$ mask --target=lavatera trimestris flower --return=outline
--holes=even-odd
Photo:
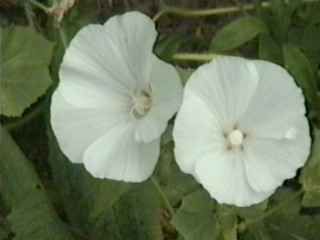
[[[145,180],[152,174],[159,156],[160,138],[166,127],[168,121],[178,109],[181,103],[182,95],[182,86],[177,72],[174,67],[159,59],[153,52],[153,48],[157,35],[154,24],[147,16],[137,12],[130,12],[123,15],[111,17],[104,25],[92,24],[81,29],[71,42],[65,54],[60,70],[60,83],[52,97],[51,114],[51,123],[61,149],[70,160],[75,163],[83,163],[85,167],[94,177],[105,178],[130,182],[139,182]]]
[[[310,149],[310,139],[308,122],[305,116],[304,98],[301,89],[297,87],[292,77],[281,67],[269,62],[257,60],[248,60],[237,57],[218,57],[211,62],[202,66],[192,74],[186,86],[182,105],[177,115],[174,129],[175,151],[178,164],[183,171],[193,175],[218,202],[240,206],[248,206],[265,200],[282,184],[284,180],[295,176],[297,169],[303,166],[308,156]]]

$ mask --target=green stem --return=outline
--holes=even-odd
[[[228,14],[238,13],[238,12],[246,10],[252,10],[256,7],[255,6],[254,4],[246,4],[241,7],[237,6],[223,7],[219,8],[207,9],[201,9],[195,10],[191,9],[183,8],[168,6],[164,6],[163,10],[162,10],[156,14],[153,18],[155,22],[159,20],[163,15],[167,14],[171,14],[183,17],[199,17],[216,16]],[[261,6],[266,7],[270,5],[270,3],[268,2],[263,2]]]
[[[58,26],[58,30],[60,38],[62,42],[62,43],[65,51],[67,49],[68,43],[67,37],[65,32],[63,28],[62,28],[60,24]]]
[[[155,188],[161,197],[163,202],[170,213],[171,216],[174,216],[175,212],[168,199],[164,192],[163,192],[161,187],[157,180],[153,175],[151,178],[151,181],[155,187]]]
[[[25,12],[28,22],[32,29],[36,30],[36,29],[33,19],[33,13],[29,2],[26,2],[24,5]]]
[[[183,17],[199,17],[216,16],[228,14],[233,14],[238,13],[242,11],[250,11],[255,9],[255,5],[253,4],[245,4],[241,6],[234,6],[217,8],[209,9],[200,9],[196,10],[176,7],[164,5],[162,10],[157,13],[153,18],[153,21],[158,21],[163,15],[167,14],[171,14]],[[269,1],[265,1],[261,3],[261,6],[266,8],[270,6],[270,2]],[[308,3],[312,2],[316,2],[319,0],[305,0],[302,2]]]
[[[303,189],[300,189],[300,190],[294,193],[294,194],[284,201],[283,201],[273,208],[268,211],[264,214],[254,219],[250,220],[247,221],[239,225],[239,229],[245,229],[249,226],[256,224],[256,223],[261,221],[270,216],[276,212],[286,207],[287,207],[287,205],[297,198],[303,194]]]
[[[177,53],[173,55],[173,59],[177,61],[191,61],[204,62],[208,62],[210,61],[217,56],[217,54],[209,53]]]

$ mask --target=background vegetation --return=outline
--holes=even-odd
[[[289,1],[275,0],[267,2],[184,0],[159,1],[147,0],[80,0],[76,1],[54,0],[40,1],[0,0],[0,121],[0,240],[98,240],[102,239],[121,240],[134,239],[141,240],[182,239],[191,240],[320,240],[320,116],[319,77],[320,55],[320,1],[293,0]],[[163,59],[176,65],[184,83],[195,67],[212,58],[217,53],[269,60],[286,67],[304,91],[313,138],[312,153],[305,167],[299,171],[297,177],[288,181],[266,202],[247,208],[240,208],[218,204],[188,175],[182,174],[175,163],[172,151],[171,122],[163,137],[161,158],[152,179],[141,184],[129,184],[92,178],[81,165],[71,164],[61,153],[49,124],[50,95],[58,84],[58,69],[66,47],[76,32],[87,23],[104,22],[110,17],[131,10],[139,10],[155,18],[160,34],[154,51]]]

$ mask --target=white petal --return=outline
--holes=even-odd
[[[157,35],[154,22],[144,14],[134,11],[118,16],[112,17],[106,22],[104,26],[107,33],[108,41],[118,54],[117,57],[121,58],[126,62],[127,68],[131,76],[133,76],[138,85],[138,89],[144,87],[150,75],[152,62],[153,48]]]
[[[137,143],[134,138],[133,123],[128,123],[126,124],[119,124],[106,133],[106,134],[93,143],[86,151],[84,155],[84,163],[86,168],[94,177],[101,178],[106,178],[116,180],[120,180],[128,182],[140,182],[145,180],[150,177],[154,169],[159,156],[160,148],[160,140],[156,140],[150,143]]]
[[[280,139],[258,138],[248,138],[247,142],[244,147],[247,156],[245,162],[248,179],[251,186],[257,191],[269,191],[276,188],[282,184],[284,180],[294,177],[298,168],[302,167],[306,161],[310,150],[310,146],[309,129],[308,124],[305,118],[301,117],[300,118],[295,125],[296,132],[294,137]]]
[[[281,139],[285,136],[287,132],[291,129],[297,118],[304,116],[305,112],[304,98],[301,89],[297,87],[292,77],[284,69],[279,66],[269,62],[262,61],[253,61],[257,69],[259,76],[259,82],[255,93],[251,100],[246,112],[240,120],[240,126],[250,134],[257,137]]]
[[[81,163],[83,154],[87,147],[98,138],[104,134],[108,129],[129,116],[127,113],[120,110],[118,112],[95,109],[81,108],[69,104],[58,89],[53,93],[51,108],[51,124],[61,149],[64,153],[72,162]]]
[[[220,203],[233,204],[240,207],[249,206],[262,201],[269,197],[274,191],[266,192],[257,192],[252,189],[248,183],[244,167],[244,158],[240,154],[231,152],[208,151],[196,164],[196,175],[200,182],[207,190],[213,198],[214,198]]]
[[[89,25],[80,30],[71,42],[69,47],[66,52],[59,72],[60,80],[60,85],[61,91],[67,101],[76,106],[83,107],[94,107],[104,105],[109,102],[107,96],[114,97],[126,95],[130,92],[129,84],[132,80],[130,75],[126,72],[126,66],[124,60],[114,57],[110,46],[105,39],[107,34],[102,25]]]
[[[242,58],[234,57],[218,57],[211,62],[202,66],[192,74],[187,84],[185,91],[192,91],[206,103],[219,119],[223,123],[229,127],[230,125],[234,125],[237,120],[245,111],[254,92],[257,86],[257,71],[252,63]]]
[[[174,67],[170,65],[159,59],[155,56],[153,56],[152,70],[150,78],[151,84],[152,94],[152,106],[150,112],[143,118],[137,122],[136,133],[135,133],[137,141],[149,142],[157,138],[159,138],[164,131],[167,125],[168,120],[174,115],[180,106],[182,99],[182,94],[183,88],[178,74]]]
[[[184,100],[175,121],[173,133],[175,144],[175,154],[177,162],[180,167],[184,172],[192,174],[194,173],[195,162],[207,151],[211,149],[222,149],[224,146],[223,129],[214,113],[210,111],[210,108],[200,98],[189,91],[186,91],[184,95]]]
[[[145,15],[135,12],[131,12],[123,15],[112,17],[106,22],[104,26],[96,24],[89,25],[80,30],[71,42],[69,47],[66,52],[60,70],[61,86],[63,84],[62,93],[66,99],[74,105],[82,107],[90,107],[99,106],[107,102],[105,96],[112,96],[132,94],[136,89],[140,89],[143,84],[147,81],[147,77],[150,76],[152,49],[157,34],[153,22]]]

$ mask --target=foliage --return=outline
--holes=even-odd
[[[73,239],[72,235],[68,232],[63,222],[58,217],[53,208],[41,182],[30,162],[26,159],[21,151],[7,132],[1,126],[0,131],[1,142],[0,149],[1,160],[0,158],[0,178],[2,185],[2,195],[11,210],[8,219],[11,229],[15,234],[15,240],[26,240],[24,239],[44,240],[48,239],[53,240],[71,240]]]
[[[304,91],[307,99],[311,104],[318,100],[316,100],[316,92],[313,90],[317,88],[316,78],[310,62],[299,48],[288,44],[283,46],[284,58],[285,65],[295,78],[297,82],[301,87]]]
[[[0,13],[0,22],[11,23],[1,29],[0,108],[1,121],[0,136],[0,178],[1,196],[0,207],[9,211],[0,211],[0,240],[16,239],[27,240],[109,239],[122,240],[130,239],[147,240],[175,239],[196,240],[318,240],[320,233],[320,132],[319,128],[320,118],[319,70],[320,64],[320,2],[305,3],[301,0],[286,1],[282,0],[271,0],[268,8],[258,3],[252,12],[245,8],[235,18],[209,17],[201,20],[178,18],[174,16],[188,9],[182,9],[158,20],[160,34],[154,51],[159,57],[176,65],[184,85],[200,62],[178,59],[174,56],[180,52],[194,52],[198,53],[239,55],[267,60],[283,66],[290,72],[306,97],[313,142],[309,160],[296,177],[285,183],[265,202],[246,208],[222,205],[214,201],[192,177],[180,171],[174,159],[171,121],[163,136],[160,159],[152,179],[140,184],[131,184],[107,180],[96,179],[86,172],[82,165],[72,164],[61,152],[49,124],[49,104],[45,105],[44,115],[47,120],[47,140],[44,146],[32,146],[33,138],[21,139],[17,142],[28,141],[33,148],[46,148],[39,150],[50,153],[40,163],[31,158],[27,159],[5,128],[18,127],[33,120],[38,99],[42,96],[50,97],[51,91],[46,91],[58,83],[58,73],[61,60],[68,43],[81,27],[88,24],[105,21],[113,12],[102,14],[97,1],[81,0],[65,13],[60,23],[55,17],[32,5],[33,14],[31,20],[20,16],[23,20],[4,18]],[[24,4],[19,0],[17,15],[24,12]],[[44,7],[53,5],[55,1],[39,1]],[[174,209],[172,213],[168,204]]]
[[[249,240],[249,235],[253,239],[289,239],[287,240],[302,239],[314,240],[318,239],[318,228],[320,223],[318,216],[311,216],[301,213],[301,209],[300,192],[296,192],[285,188],[278,191],[274,197],[273,202],[271,205],[277,211],[269,211],[268,215],[258,217],[252,220],[248,220],[246,233]]]
[[[316,207],[320,206],[320,150],[320,130],[318,129],[314,129],[314,144],[312,150],[311,156],[308,163],[304,169],[303,170],[300,180],[306,193],[305,193],[304,197],[302,201],[302,205],[306,207]]]
[[[183,235],[186,240],[192,240],[199,239],[199,240],[216,239],[219,235],[219,229],[218,220],[214,212],[216,205],[210,198],[207,193],[202,190],[200,190],[187,196],[183,200],[182,205],[173,218],[172,222],[179,232]]]
[[[20,116],[24,111],[28,107],[38,99],[42,95],[46,92],[51,83],[48,66],[49,66],[53,51],[53,44],[47,40],[41,35],[30,28],[18,26],[4,29],[0,29],[2,41],[1,42],[1,68],[3,69],[1,74],[0,97],[0,101],[2,105],[0,109],[0,114],[8,116]],[[35,48],[32,46],[38,46]]]
[[[212,51],[225,51],[234,49],[253,39],[258,35],[267,31],[266,25],[260,19],[253,17],[244,17],[231,23],[218,32],[212,41],[211,47]]]

